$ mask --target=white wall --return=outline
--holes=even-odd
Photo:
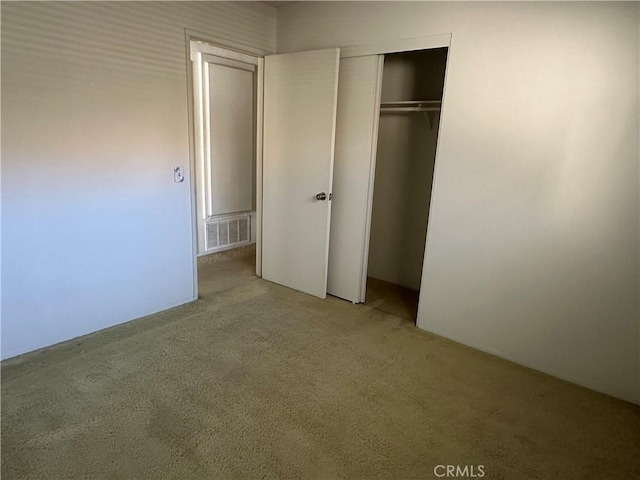
[[[438,123],[437,117],[433,119],[433,130],[428,117],[424,114],[388,113],[380,116],[371,227],[368,268],[368,276],[416,290],[420,288],[422,265],[427,227],[432,178],[435,157]]]
[[[262,4],[214,2],[11,2],[2,4],[2,355],[3,359],[193,300],[194,295],[186,61],[184,27],[271,52],[275,45],[275,9]],[[183,165],[188,180],[181,184],[173,183],[172,166]]]
[[[624,399],[640,403],[639,248],[639,7],[638,3],[583,2],[497,3],[417,2],[299,2],[278,11],[278,48],[281,52],[372,43],[395,39],[452,33],[424,271],[419,326],[442,335]]]

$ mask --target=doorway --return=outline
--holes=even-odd
[[[232,286],[235,273],[244,276],[243,264],[248,262],[252,265],[250,271],[254,275],[256,262],[256,236],[257,188],[258,90],[259,58],[198,41],[191,41],[195,154],[195,190],[197,246],[198,293],[200,297]],[[240,263],[234,266],[234,274],[228,270],[233,263]]]

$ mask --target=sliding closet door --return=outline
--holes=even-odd
[[[263,278],[322,298],[326,298],[328,252],[335,135],[339,56],[339,49],[330,49],[265,57],[264,82],[263,202],[262,249],[262,272]]]
[[[364,301],[365,292],[371,206],[379,114],[383,59],[382,54],[341,59],[339,80],[335,162],[329,262],[328,293],[355,303]]]

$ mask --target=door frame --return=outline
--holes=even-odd
[[[393,53],[398,53],[446,47],[450,47],[452,35],[451,33],[445,33],[431,36],[392,40],[378,43],[361,45],[346,47],[340,47],[341,58],[374,55],[381,55]]]
[[[257,65],[256,78],[256,220],[256,274],[261,277],[261,242],[262,162],[262,85],[264,56],[274,53],[268,50],[256,48],[213,35],[184,28],[187,78],[187,98],[189,149],[189,169],[191,220],[192,234],[193,284],[193,298],[198,299],[198,272],[197,268],[198,246],[197,183],[196,172],[198,168],[198,161],[199,155],[197,151],[201,135],[198,131],[200,125],[196,124],[195,117],[199,114],[200,106],[196,104],[194,70],[196,64],[194,55],[201,54],[211,54],[220,57]],[[194,44],[199,45],[194,49]]]
[[[449,67],[452,33],[448,33],[431,36],[393,40],[379,43],[360,45],[349,47],[340,47],[341,58],[347,58],[363,56],[382,55],[440,48],[445,47],[449,49],[445,70],[445,77],[441,107],[440,125],[442,125],[446,91],[447,77]],[[370,238],[377,150],[379,115],[373,119],[374,145],[372,145],[369,172],[369,181],[366,206],[365,229],[363,241],[363,251],[361,268],[360,303],[365,302],[368,269],[369,249]],[[432,199],[436,183],[436,175],[440,146],[438,141],[436,149],[431,195]],[[422,276],[424,273],[424,267],[426,256],[426,249],[428,241],[428,228],[425,243],[425,251],[423,255]],[[381,93],[382,81],[382,72],[379,72],[378,78],[381,83],[378,89]],[[420,316],[420,300],[417,311]],[[430,214],[432,204],[430,204]]]

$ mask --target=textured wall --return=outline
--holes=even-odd
[[[4,2],[2,6],[2,358],[8,357],[152,313],[193,299],[194,288],[189,169],[189,146],[186,61],[184,27],[265,51],[275,50],[275,9],[262,4],[239,2]],[[185,166],[187,182],[173,184],[172,166]]]
[[[639,198],[639,3],[602,2],[469,2],[300,2],[282,8],[278,14],[278,52],[382,42],[386,40],[452,33],[428,236],[418,326],[581,384],[640,403],[639,260],[640,207]]]

